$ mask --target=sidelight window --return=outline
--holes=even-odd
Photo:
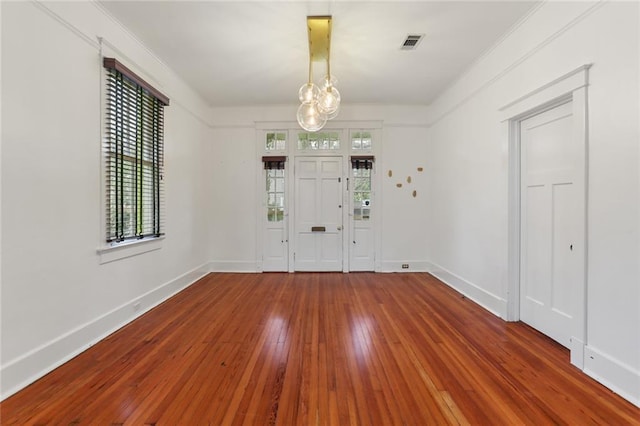
[[[267,178],[266,186],[267,198],[267,220],[270,222],[279,222],[283,221],[284,215],[284,170],[271,169],[266,172]]]
[[[353,187],[352,193],[353,195],[353,210],[354,220],[359,221],[366,221],[370,220],[370,216],[372,204],[372,172],[374,157],[369,155],[363,155],[355,156],[351,156]]]
[[[266,186],[267,222],[282,222],[284,219],[285,197],[285,172],[286,156],[265,156],[263,158],[266,180]]]

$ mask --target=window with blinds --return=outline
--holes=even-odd
[[[113,58],[104,58],[103,64],[106,70],[106,114],[104,147],[106,166],[106,242],[120,242],[151,237],[158,237],[164,234],[163,223],[163,107],[169,104],[169,99]]]

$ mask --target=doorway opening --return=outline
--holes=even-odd
[[[379,183],[374,169],[374,160],[379,136],[378,123],[352,123],[355,128],[339,129],[330,127],[312,134],[296,128],[264,129],[257,131],[258,152],[263,158],[258,183],[258,271],[376,271],[375,255],[380,243],[376,206]]]

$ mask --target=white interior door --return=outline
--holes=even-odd
[[[584,228],[581,223],[583,205],[580,193],[582,189],[576,173],[582,169],[577,162],[582,158],[578,154],[579,145],[573,135],[572,103],[570,102],[537,115],[521,122],[521,241],[520,316],[522,320],[565,346],[570,348],[570,340],[580,328],[579,305],[584,284],[582,280]]]
[[[295,177],[295,241],[294,270],[299,271],[342,271],[343,264],[342,257],[342,157],[296,157],[294,173]]]

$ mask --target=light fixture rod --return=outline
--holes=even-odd
[[[309,81],[298,90],[298,97],[301,103],[297,112],[297,119],[300,126],[306,131],[315,132],[323,128],[327,121],[337,116],[340,104],[340,93],[332,84],[330,65],[330,52],[332,16],[307,16],[307,22],[309,49]],[[325,61],[327,69],[326,81],[319,86],[313,83],[313,62]]]

